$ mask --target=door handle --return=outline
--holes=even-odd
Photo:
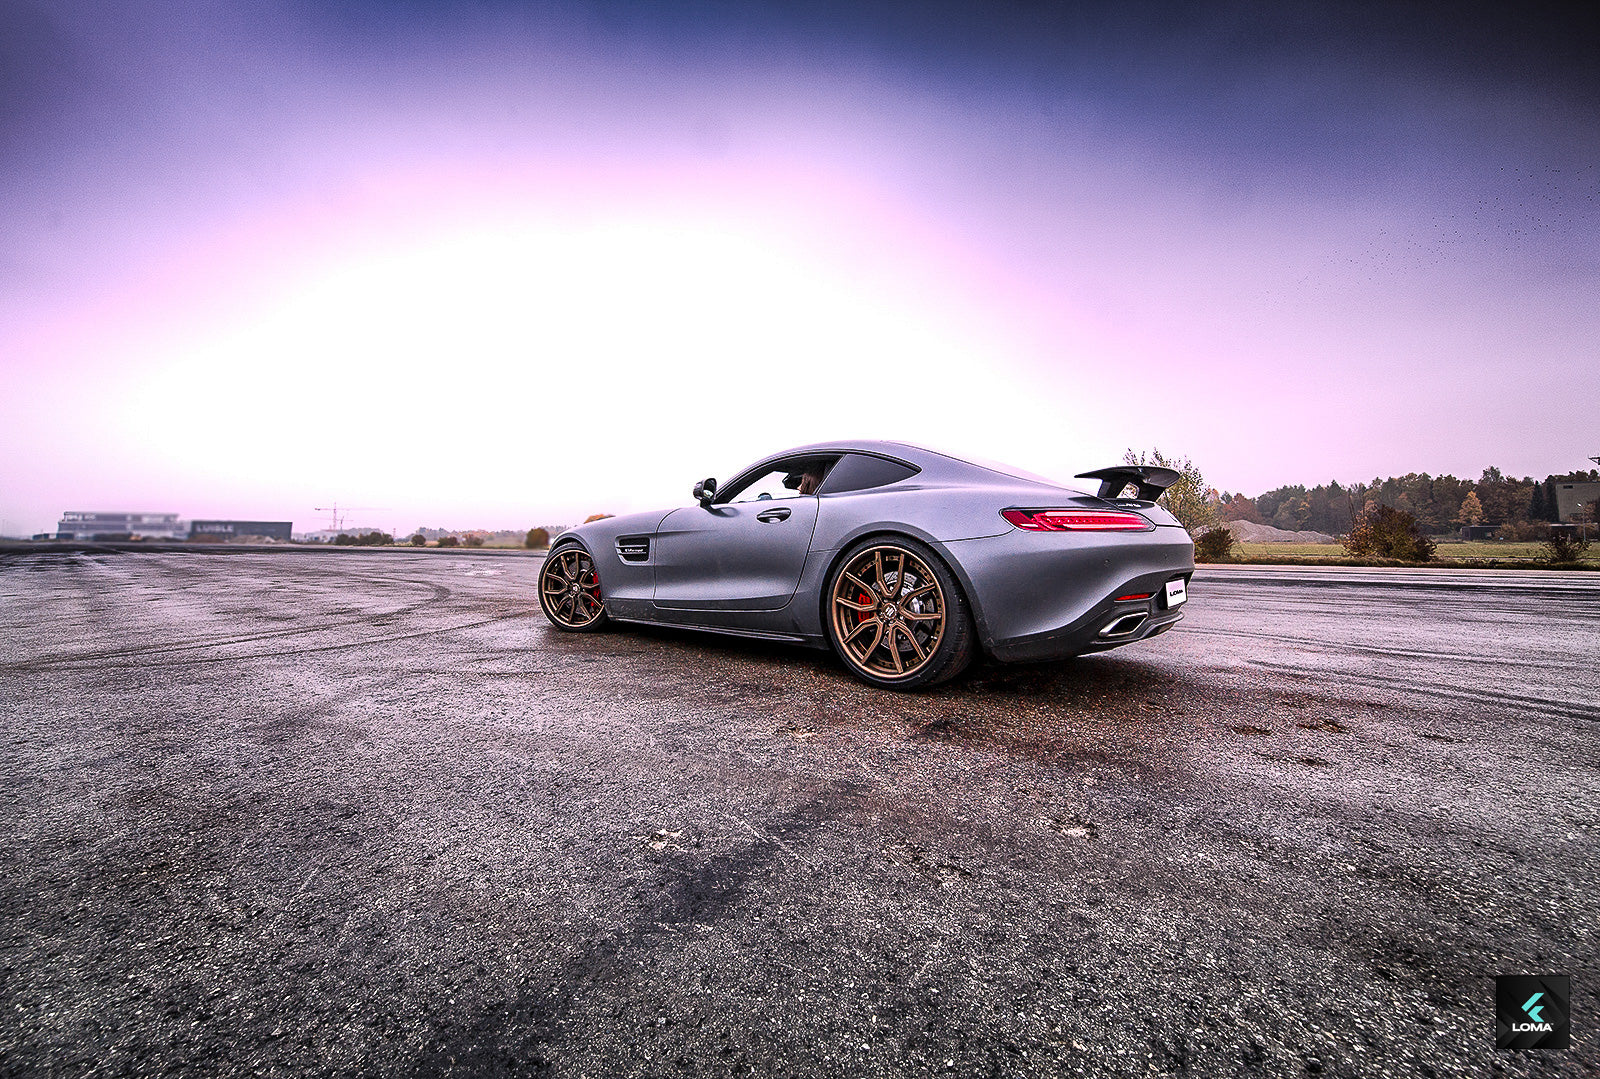
[[[785,520],[790,516],[792,511],[787,508],[775,508],[761,511],[757,516],[757,520],[761,522],[768,523],[776,522]]]

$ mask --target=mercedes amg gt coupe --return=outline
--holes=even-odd
[[[1100,482],[1095,496],[999,465],[975,463],[907,444],[869,441],[808,445],[760,460],[723,485],[710,478],[694,485],[695,506],[600,519],[561,533],[540,573],[539,602],[553,626],[563,631],[590,632],[614,622],[658,624],[833,648],[854,675],[875,686],[908,690],[947,681],[967,666],[978,648],[998,661],[1042,661],[1112,648],[1163,633],[1180,620],[1194,563],[1192,538],[1155,500],[1179,475],[1168,468],[1122,465],[1079,475]]]

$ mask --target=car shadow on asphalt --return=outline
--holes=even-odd
[[[689,681],[716,686],[731,707],[760,705],[784,734],[804,741],[829,732],[872,731],[900,742],[939,742],[986,748],[1035,760],[1128,758],[1128,763],[1150,764],[1199,739],[1238,737],[1214,716],[1239,703],[1237,689],[1220,689],[1211,672],[1138,656],[1100,654],[1038,664],[999,664],[982,658],[950,683],[915,692],[894,692],[866,685],[853,678],[832,653],[788,644],[652,626],[632,626],[599,636],[567,637],[556,646],[562,651],[601,652],[621,660],[632,653],[645,669],[662,662],[666,668],[636,672],[662,700],[682,691],[677,670]]]

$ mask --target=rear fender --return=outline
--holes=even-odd
[[[945,544],[922,531],[899,523],[886,524],[858,529],[839,549],[832,551],[813,551],[808,561],[799,594],[804,595],[808,588],[814,588],[819,600],[809,613],[817,618],[815,624],[804,623],[801,627],[805,632],[825,637],[829,603],[828,584],[848,551],[861,541],[869,539],[891,540],[913,538],[930,548],[955,578],[982,637],[987,634],[987,621],[977,600],[972,581]],[[806,616],[803,612],[796,611],[797,623]]]

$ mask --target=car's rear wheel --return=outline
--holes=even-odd
[[[914,689],[947,681],[967,666],[973,655],[973,628],[967,605],[953,574],[926,545],[906,537],[866,539],[849,550],[829,578],[827,624],[833,648],[853,674],[872,685],[895,689]]]
[[[569,544],[552,551],[546,558],[539,580],[539,598],[542,610],[557,629],[570,632],[587,632],[600,629],[606,624],[607,618],[600,592],[600,584],[593,560],[585,549],[577,544]]]

